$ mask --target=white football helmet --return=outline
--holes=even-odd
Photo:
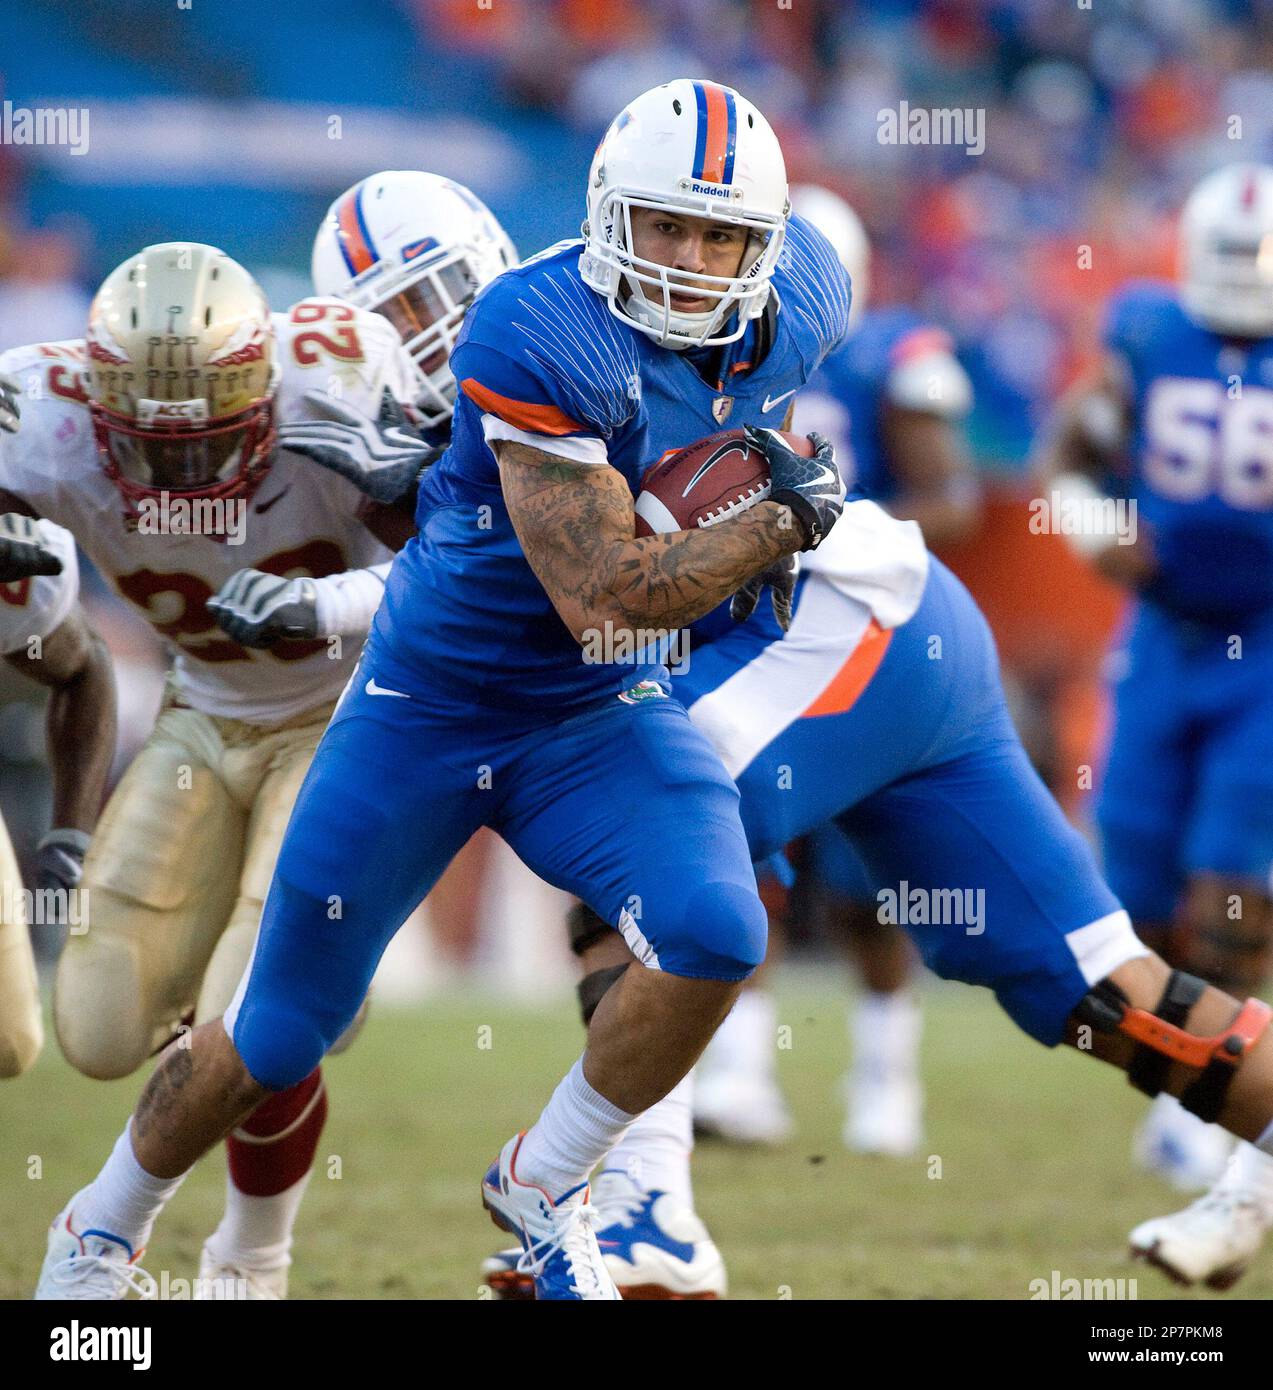
[[[1273,168],[1255,164],[1231,164],[1209,175],[1196,186],[1183,208],[1179,232],[1181,300],[1190,316],[1209,330],[1230,336],[1255,338],[1273,335]]]
[[[464,313],[479,290],[519,260],[512,242],[487,206],[462,184],[430,173],[415,171],[384,171],[360,181],[333,202],[318,231],[312,255],[312,275],[316,293],[335,297],[385,316],[397,328],[416,368],[418,389],[416,404],[427,426],[441,424],[453,414],[456,384],[448,362]]]
[[[174,242],[151,245],[121,264],[104,281],[91,306],[87,334],[89,408],[102,465],[135,516],[140,501],[174,491],[191,498],[223,499],[249,497],[267,472],[275,438],[274,399],[280,375],[273,324],[265,295],[247,270],[219,249],[200,243]]]
[[[795,185],[790,189],[791,210],[814,225],[830,242],[851,280],[852,294],[850,322],[855,324],[865,307],[869,286],[869,268],[870,246],[866,231],[858,215],[841,196],[819,185]]]
[[[583,281],[605,298],[611,313],[663,346],[677,350],[733,342],[764,311],[785,233],[788,199],[784,159],[777,139],[763,115],[735,90],[709,82],[679,79],[653,89],[632,101],[612,123],[597,149],[590,171],[580,268]],[[748,246],[736,276],[692,275],[634,255],[631,212],[637,206],[721,221],[749,229]],[[715,303],[706,311],[680,314],[672,309],[671,294],[688,290]]]

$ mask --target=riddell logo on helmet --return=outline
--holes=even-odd
[[[688,191],[714,197],[729,198],[741,196],[741,192],[734,189],[732,185],[727,185],[703,183],[693,179],[687,179],[682,182],[682,188]]]

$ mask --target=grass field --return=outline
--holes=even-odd
[[[1138,1219],[1175,1208],[1176,1194],[1129,1167],[1129,1142],[1143,1103],[1118,1074],[1071,1053],[1047,1053],[1019,1035],[985,994],[960,987],[935,987],[927,997],[925,1050],[929,1129],[924,1154],[913,1160],[865,1160],[841,1148],[838,1081],[846,1055],[843,995],[803,974],[781,989],[780,1021],[791,1028],[792,1047],[780,1054],[783,1078],[799,1123],[797,1139],[779,1151],[741,1151],[703,1144],[694,1159],[700,1208],[724,1253],[735,1298],[1028,1298],[1031,1279],[1135,1277],[1140,1298],[1191,1297],[1125,1257],[1125,1234]],[[298,1231],[291,1290],[294,1298],[475,1298],[478,1262],[500,1242],[476,1198],[480,1176],[505,1137],[528,1124],[580,1047],[580,1030],[567,1003],[547,1014],[453,996],[417,1012],[376,1008],[354,1049],[326,1066],[333,1107]],[[142,1077],[105,1085],[74,1075],[51,1043],[33,1072],[0,1090],[0,1297],[29,1297],[42,1258],[46,1223],[104,1159],[136,1097]],[[214,1154],[189,1179],[162,1220],[144,1262],[153,1274],[189,1278],[222,1206],[223,1164]],[[1234,1292],[1244,1297],[1273,1297],[1272,1251]]]

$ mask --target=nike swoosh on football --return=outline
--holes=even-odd
[[[290,491],[290,484],[279,493],[267,501],[256,504],[255,511],[259,514],[263,514],[271,508]]]
[[[762,406],[762,413],[769,411],[785,400],[794,395],[798,388],[794,388],[771,400],[767,394]]]
[[[686,497],[701,480],[710,469],[723,459],[734,453],[745,455],[744,449],[738,443],[730,443],[719,448],[703,463],[688,482],[681,497]]]
[[[368,695],[377,695],[411,699],[409,695],[403,692],[399,692],[386,688],[378,686],[373,676],[368,680],[365,686],[365,690]]]

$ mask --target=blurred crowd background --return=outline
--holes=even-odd
[[[213,242],[249,265],[279,308],[306,292],[311,238],[331,197],[373,169],[423,167],[464,180],[491,204],[525,255],[578,232],[587,164],[604,127],[627,99],[671,76],[707,77],[739,87],[765,111],[782,139],[792,181],[826,183],[857,207],[873,239],[872,303],[906,302],[949,330],[977,390],[968,436],[989,498],[982,533],[952,559],[992,616],[1013,682],[1026,738],[1071,811],[1082,817],[1073,768],[1093,758],[1100,739],[1099,655],[1119,603],[1060,546],[1021,545],[1031,441],[1056,394],[1094,358],[1103,300],[1129,276],[1173,274],[1175,214],[1189,186],[1207,170],[1235,159],[1273,159],[1273,0],[323,0],[271,5],[252,0],[26,0],[5,9],[0,101],[88,109],[89,151],[0,145],[0,346],[80,335],[92,289],[120,259],[150,241],[184,238]],[[11,768],[4,807],[20,844],[40,819],[40,724],[34,705],[0,710],[0,747]],[[879,112],[909,106],[984,109],[985,153],[971,156],[963,147],[880,144]],[[146,633],[99,598],[96,605],[122,659],[126,742],[145,735],[158,656]]]

